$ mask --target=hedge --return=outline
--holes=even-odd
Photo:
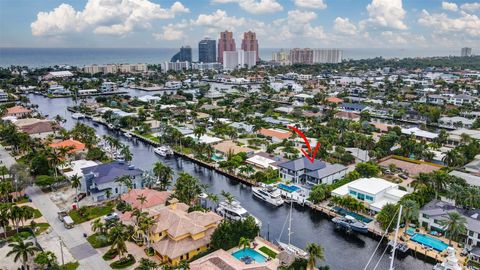
[[[126,268],[136,263],[136,261],[132,254],[127,255],[129,256],[120,259],[110,264],[110,266],[114,269],[121,269]]]

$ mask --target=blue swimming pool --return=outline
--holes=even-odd
[[[430,247],[440,252],[444,251],[448,246],[449,245],[440,240],[429,236],[427,235],[417,233],[414,236],[410,238],[411,240],[424,245],[428,247]]]
[[[262,263],[266,261],[268,259],[267,258],[255,250],[250,248],[245,248],[247,249],[241,249],[231,254],[237,259],[243,261],[245,257],[249,257],[258,263]]]
[[[408,228],[406,232],[409,236],[412,236],[416,234],[415,229],[413,228]]]
[[[294,185],[288,186],[290,185],[286,185],[281,183],[281,184],[278,185],[278,189],[279,188],[288,192],[292,193],[296,191],[300,190],[300,188]]]

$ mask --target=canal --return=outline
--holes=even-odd
[[[129,145],[133,156],[132,164],[142,169],[151,169],[154,162],[160,161],[170,166],[177,172],[186,172],[196,177],[209,186],[207,191],[218,194],[223,190],[230,192],[249,212],[262,220],[261,235],[273,241],[278,238],[289,211],[289,207],[285,206],[274,208],[253,197],[249,186],[237,182],[206,168],[179,157],[164,159],[154,154],[153,147],[135,140],[130,140],[118,133],[110,131],[102,125],[94,127],[89,120],[81,121],[95,128],[98,134],[114,136],[120,139],[122,143]],[[349,235],[335,230],[332,222],[317,212],[305,207],[294,207],[292,214],[292,243],[297,246],[303,248],[309,243],[313,242],[325,247],[325,260],[322,264],[329,265],[331,269],[351,270],[364,269],[369,258],[374,251],[378,242],[374,239],[364,235]],[[73,105],[73,101],[69,98],[49,99],[39,95],[30,94],[29,98],[31,103],[38,105],[38,110],[52,118],[58,114],[66,119],[65,128],[72,128],[76,120],[72,119],[65,107]],[[432,265],[412,256],[404,256],[401,258],[397,258],[395,264],[397,270],[432,269]],[[382,255],[385,245],[382,244],[374,257],[373,261],[367,269],[373,269],[376,263]],[[389,253],[382,257],[377,269],[389,269]],[[153,93],[134,90],[129,90],[131,96],[139,96]],[[283,235],[283,241],[286,241],[287,234],[286,229]]]

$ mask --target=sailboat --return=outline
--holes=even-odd
[[[290,211],[288,217],[289,224],[288,229],[288,243],[281,242],[280,240],[287,220],[285,222],[282,228],[282,232],[277,240],[278,245],[285,251],[290,254],[295,256],[296,257],[304,257],[304,258],[308,257],[308,253],[304,250],[292,244],[291,243],[291,236],[293,233],[291,229],[293,201],[292,200],[290,207]]]

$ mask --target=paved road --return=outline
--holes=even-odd
[[[67,230],[57,218],[57,213],[59,209],[50,199],[48,195],[44,193],[37,187],[28,187],[26,192],[32,200],[34,205],[39,209],[54,231],[61,237],[63,242],[75,259],[80,263],[79,270],[86,270],[111,269],[111,267],[103,260],[101,256],[86,240],[83,236],[84,231],[81,226],[76,226],[73,228]]]

